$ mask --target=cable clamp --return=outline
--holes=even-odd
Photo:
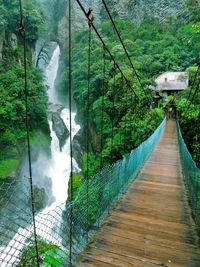
[[[91,8],[90,7],[87,13],[88,23],[89,28],[90,26],[91,28],[94,20],[94,17],[92,13],[93,9]]]

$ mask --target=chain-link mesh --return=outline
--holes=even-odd
[[[151,137],[130,153],[121,160],[110,166],[106,166],[97,174],[88,181],[84,181],[75,200],[71,203],[65,204],[50,211],[48,209],[38,212],[35,218],[39,257],[39,262],[40,266],[68,266],[69,258],[70,244],[72,244],[71,250],[74,261],[86,245],[92,236],[98,229],[102,221],[107,215],[114,204],[135,177],[154,147],[162,133],[165,125],[165,119]],[[9,183],[2,183],[0,187],[0,231],[1,235],[0,246],[0,266],[37,266],[35,249],[30,197],[30,188],[28,184],[14,181]]]
[[[193,160],[191,156],[183,139],[178,121],[177,123],[178,133],[178,137],[180,149],[180,153],[182,165],[183,173],[186,185],[188,192],[190,204],[191,205],[194,219],[199,232],[200,234],[200,169],[197,168],[196,164]]]

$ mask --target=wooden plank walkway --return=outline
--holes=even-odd
[[[174,120],[169,120],[162,138],[145,164],[139,174],[136,180],[121,199],[85,251],[80,257],[75,266],[80,267],[84,266],[91,267],[133,266],[140,267],[144,266],[151,267],[155,266],[176,267],[186,266],[191,267],[200,267],[200,255],[197,246],[197,238],[194,225],[191,216],[191,212],[188,204],[180,167],[179,154],[176,127]]]

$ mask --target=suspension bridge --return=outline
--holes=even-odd
[[[69,1],[69,106],[70,135],[69,139],[70,159],[70,168],[69,201],[53,209],[48,209],[41,213],[35,212],[35,201],[33,191],[33,185],[30,138],[29,133],[28,100],[26,49],[26,31],[23,22],[23,12],[22,5],[20,5],[20,30],[24,43],[24,69],[26,112],[26,121],[29,173],[29,177],[24,185],[15,181],[2,183],[0,187],[1,220],[0,229],[1,236],[0,253],[0,266],[50,266],[54,267],[71,266],[160,266],[172,267],[177,266],[200,267],[200,256],[198,240],[198,234],[200,230],[200,171],[191,157],[182,137],[178,121],[174,119],[165,119],[150,137],[138,147],[113,164],[104,167],[92,178],[88,177],[83,181],[76,197],[73,197],[73,166],[72,127],[72,74],[71,1]],[[88,92],[86,104],[88,109],[87,130],[89,127],[90,101],[90,88],[91,34],[92,28],[102,44],[103,56],[103,81],[105,81],[105,55],[108,54],[116,72],[121,73],[123,84],[133,92],[133,105],[140,98],[130,84],[101,35],[93,23],[93,19],[80,2],[76,0],[85,15],[89,25],[88,52]],[[134,67],[106,4],[102,1],[116,32],[136,78],[148,103],[149,97],[144,88],[140,77]],[[188,110],[197,92],[199,85],[199,66],[193,84],[197,89],[191,88],[187,105]],[[104,120],[103,115],[105,86],[103,82],[102,111],[102,130]],[[87,131],[86,136],[86,149],[89,150],[89,135]],[[14,220],[12,214],[14,210],[18,213]],[[112,138],[114,129],[112,124]],[[115,104],[113,96],[113,108]],[[101,138],[101,149],[103,140]]]
[[[92,241],[83,253],[76,266],[159,266],[199,266],[200,262],[200,252],[197,248],[197,239],[194,222],[191,217],[191,211],[188,205],[187,195],[184,183],[182,169],[180,159],[180,155],[176,125],[176,121],[170,120],[167,124],[162,137],[140,171],[135,181],[131,184],[126,193],[122,196],[117,205],[110,214],[101,228],[97,233]]]

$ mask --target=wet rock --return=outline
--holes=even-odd
[[[84,152],[84,137],[82,129],[81,128],[75,136],[74,135],[73,142],[73,157],[76,161],[77,162],[79,167],[82,168],[82,160]]]
[[[45,189],[43,188],[39,188],[35,186],[33,188],[34,203],[35,205],[35,211],[38,212],[45,208],[47,205],[46,198]],[[31,198],[29,201],[29,204],[31,204]]]
[[[48,108],[48,112],[53,113],[59,113],[59,115],[64,108],[64,106],[60,104],[55,104],[49,103]]]
[[[52,183],[51,178],[50,178],[46,176],[42,178],[43,183],[43,187],[40,186],[42,185],[33,185],[33,192],[35,208],[36,212],[38,212],[42,210],[48,206],[49,206],[55,201],[55,197],[52,194]],[[31,203],[31,196],[29,199],[29,206]]]
[[[69,130],[68,130],[58,112],[52,112],[51,114],[51,118],[53,126],[53,130],[55,131],[56,135],[57,136],[59,140],[60,150],[62,150],[62,148],[64,145],[66,141],[66,140],[69,136]]]

